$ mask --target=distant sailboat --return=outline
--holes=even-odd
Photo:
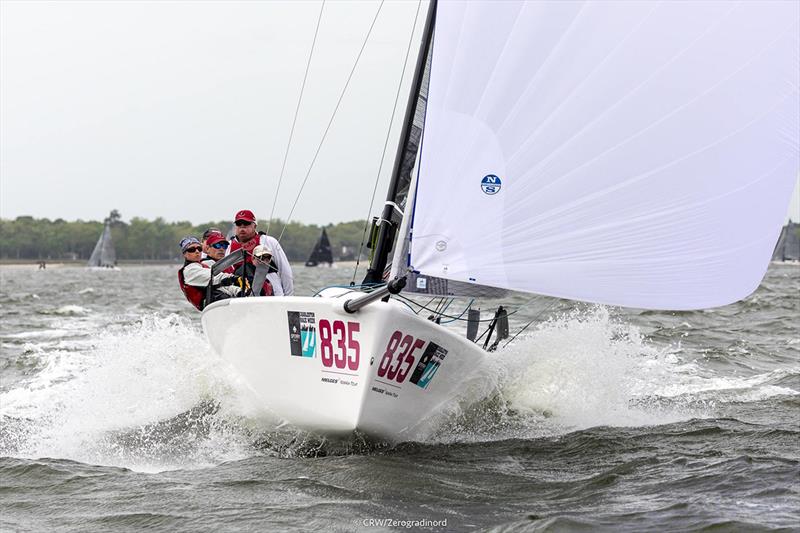
[[[88,267],[114,268],[116,264],[116,255],[112,240],[110,222],[106,221],[104,229],[93,251],[87,264]]]
[[[323,228],[320,236],[316,243],[312,252],[305,264],[306,267],[312,267],[317,266],[321,263],[327,263],[330,267],[333,262],[333,257],[330,242],[325,229]]]
[[[773,253],[772,261],[800,261],[800,223],[794,223],[790,220],[782,229],[778,242]]]

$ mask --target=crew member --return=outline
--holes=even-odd
[[[287,256],[276,239],[265,234],[257,231],[256,217],[251,210],[242,210],[236,213],[234,220],[236,228],[234,237],[228,249],[228,254],[242,248],[247,252],[246,257],[247,264],[253,264],[252,253],[258,245],[264,246],[271,254],[271,261],[274,271],[272,286],[275,296],[293,296],[293,275]]]
[[[211,268],[217,260],[218,261],[224,257],[229,246],[229,243],[221,232],[217,231],[213,231],[205,235],[205,239],[203,242],[203,247],[206,252],[206,257],[202,262]],[[233,273],[233,267],[228,267],[224,272]]]
[[[254,248],[252,256],[255,267],[263,266],[267,268],[267,272],[261,296],[269,296],[274,295],[274,286],[281,286],[281,280],[278,271],[272,258],[272,253],[263,245],[259,245]]]
[[[202,245],[196,237],[187,237],[181,240],[180,245],[184,259],[184,264],[178,272],[178,279],[180,287],[189,302],[193,304],[198,310],[202,310],[206,303],[206,292],[211,279],[211,270],[209,266],[201,262]],[[240,295],[242,281],[232,274],[223,272],[216,275],[213,282],[215,291],[214,299],[222,299]],[[233,285],[238,282],[239,286]]]
[[[214,227],[210,227],[205,230],[200,240],[202,245],[202,259],[205,260],[208,256],[207,241],[209,236],[213,233],[223,233],[219,229]]]

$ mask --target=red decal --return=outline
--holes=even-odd
[[[353,351],[353,355],[347,357],[347,365],[349,369],[354,371],[358,369],[360,358],[360,343],[355,339],[354,334],[359,332],[360,328],[360,324],[356,322],[348,322],[348,345]]]
[[[415,360],[414,352],[425,345],[425,341],[417,339],[410,335],[404,335],[399,330],[394,332],[390,338],[385,351],[378,368],[377,373],[378,377],[385,377],[389,380],[394,380],[402,384],[413,367]]]
[[[344,322],[336,319],[332,325],[328,320],[320,319],[319,324],[320,350],[323,366],[328,367],[334,366],[339,369],[357,370],[360,362],[360,345],[355,336],[360,330],[360,324],[356,322]],[[334,336],[336,337],[336,345],[338,349],[335,349],[333,344]]]
[[[396,378],[397,382],[402,383],[407,376],[415,361],[415,357],[413,355],[414,351],[421,348],[425,345],[425,340],[417,339],[408,353],[405,358],[405,367],[398,373]]]
[[[378,377],[384,377],[388,369],[396,349],[403,335],[400,331],[395,331],[391,336],[378,368],[377,373]]]
[[[319,322],[320,347],[321,361],[325,367],[329,367],[333,365],[333,350],[331,342],[331,327],[329,321],[322,319]]]

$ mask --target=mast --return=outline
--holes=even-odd
[[[425,66],[432,40],[435,21],[437,0],[430,0],[423,35],[423,41],[419,51],[411,90],[406,108],[406,112],[394,163],[393,170],[383,211],[377,223],[377,238],[372,258],[366,275],[363,284],[380,283],[387,263],[389,251],[392,247],[397,228],[393,220],[393,212],[400,208],[395,204],[404,152],[411,133],[417,99],[422,83]]]

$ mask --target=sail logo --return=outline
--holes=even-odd
[[[500,191],[502,184],[501,179],[495,175],[491,174],[485,176],[481,181],[481,187],[484,193],[488,195],[492,195],[496,194]]]

